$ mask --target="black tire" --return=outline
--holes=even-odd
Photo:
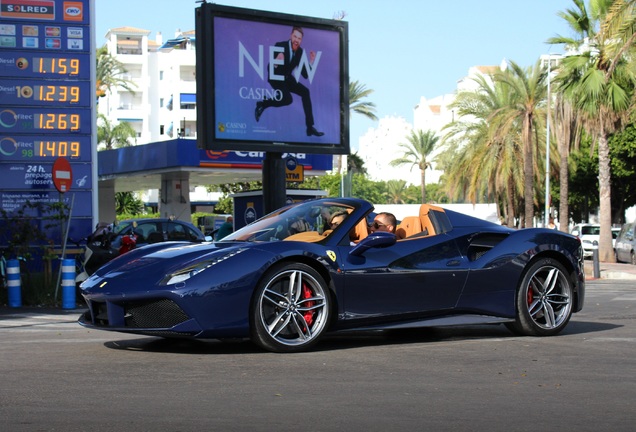
[[[258,345],[266,350],[279,353],[303,351],[314,345],[326,330],[329,324],[331,304],[329,290],[324,280],[317,271],[307,265],[299,263],[292,263],[273,268],[265,276],[255,291],[251,311],[251,338]]]
[[[531,336],[550,336],[558,334],[567,324],[571,318],[573,301],[573,286],[566,270],[559,262],[551,258],[542,258],[533,263],[525,272],[517,289],[516,302],[516,319],[514,323],[510,323],[507,327],[517,334]]]

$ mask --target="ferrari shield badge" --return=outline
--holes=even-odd
[[[330,259],[334,262],[336,262],[336,255],[334,251],[330,250],[329,249],[326,253],[329,258]]]

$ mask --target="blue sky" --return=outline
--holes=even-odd
[[[358,80],[374,91],[369,99],[376,104],[378,117],[401,116],[412,124],[414,107],[423,95],[428,99],[454,91],[458,80],[466,76],[469,68],[478,65],[499,65],[504,58],[514,61],[524,67],[533,65],[541,54],[562,53],[561,47],[547,45],[544,41],[557,34],[571,36],[564,20],[558,17],[557,13],[573,7],[573,0],[394,0],[390,2],[378,0],[266,0],[226,0],[215,2],[223,5],[257,9],[330,19],[339,11],[344,11],[349,25],[349,71],[351,80]],[[131,26],[151,31],[151,40],[161,31],[164,40],[173,37],[176,30],[194,30],[194,10],[200,4],[190,0],[96,0],[96,31],[97,45],[102,46],[107,29],[125,26]],[[351,117],[350,136],[352,148],[357,149],[359,137],[376,124],[357,115]]]

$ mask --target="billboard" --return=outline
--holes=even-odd
[[[196,11],[197,122],[199,147],[212,150],[241,150],[275,152],[298,152],[320,154],[349,154],[348,61],[348,25],[345,21],[323,19],[230,7],[204,3]]]

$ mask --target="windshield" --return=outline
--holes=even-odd
[[[291,240],[310,241],[314,242],[322,240],[338,229],[339,225],[356,209],[351,206],[326,200],[310,201],[284,208],[240,229],[221,240],[221,242],[234,241],[250,241],[248,242]]]
[[[583,226],[581,230],[581,234],[584,235],[599,235],[600,233],[600,226]]]

